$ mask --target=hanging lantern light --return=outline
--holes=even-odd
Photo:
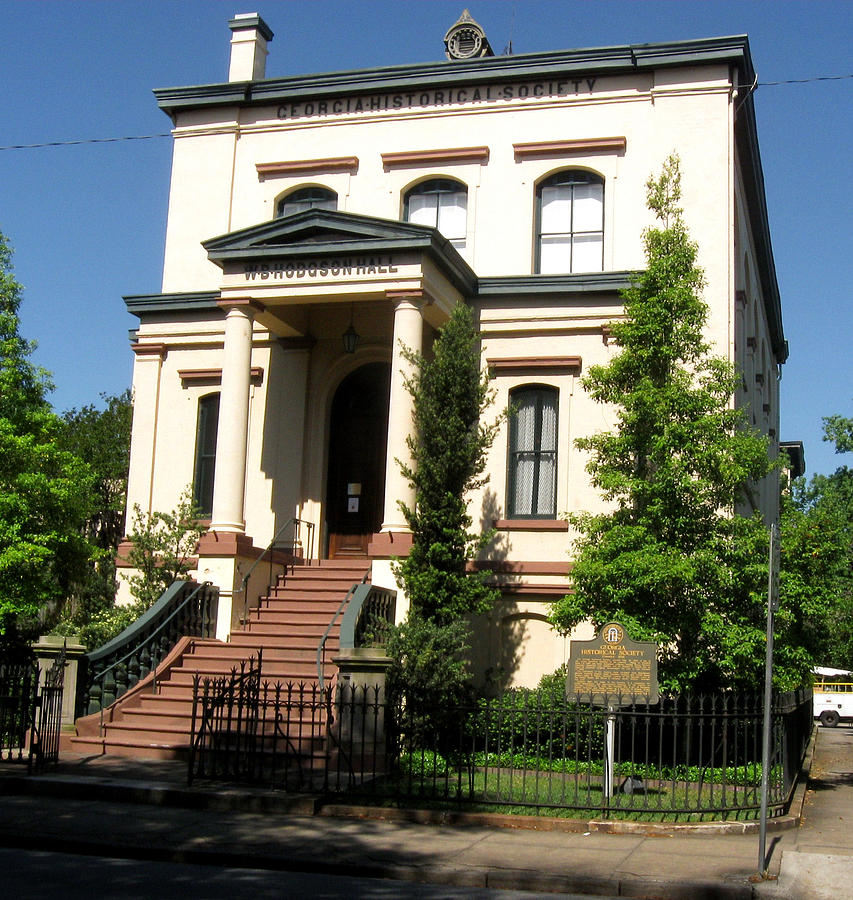
[[[343,348],[345,353],[351,354],[355,352],[359,340],[359,336],[354,327],[353,317],[354,315],[354,303],[351,307],[351,320],[349,325],[342,335]]]

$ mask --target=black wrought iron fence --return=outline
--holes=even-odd
[[[38,770],[46,764],[58,761],[66,658],[64,645],[52,666],[45,670],[42,684],[38,660],[0,661],[0,759],[18,762],[26,761],[30,772]]]
[[[258,655],[223,677],[214,679],[195,676],[193,688],[192,736],[188,770],[188,783],[203,779],[262,784],[293,791],[322,788],[327,767],[328,726],[331,689],[322,690],[314,683],[272,683],[261,679],[261,651]]]
[[[11,761],[22,761],[26,758],[28,735],[34,721],[39,679],[39,667],[36,660],[15,662],[0,662],[0,759]]]
[[[752,818],[760,809],[762,698],[732,694],[664,697],[654,706],[614,697],[610,709],[534,692],[516,692],[461,707],[430,709],[413,702],[389,705],[381,688],[340,685],[333,694],[312,684],[263,684],[258,673],[255,715],[242,713],[246,702],[227,685],[217,694],[213,683],[204,702],[227,727],[201,735],[190,777],[239,779],[289,790],[318,790],[347,795],[358,801],[527,812],[568,810],[591,814],[661,819]],[[774,697],[769,807],[771,815],[784,811],[792,793],[812,727],[810,691]],[[605,732],[607,716],[613,716],[613,793],[605,791]],[[326,705],[334,704],[334,726],[323,733]],[[236,723],[243,722],[246,732],[237,735]]]

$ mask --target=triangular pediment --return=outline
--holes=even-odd
[[[419,253],[430,256],[467,296],[476,292],[476,276],[451,243],[432,227],[333,210],[311,209],[219,236],[203,242],[209,259],[224,269],[230,264],[274,259],[303,257],[310,253],[311,258],[334,257],[342,254]]]
[[[207,240],[203,244],[212,258],[219,258],[223,255],[251,249],[274,248],[278,249],[310,244],[312,252],[316,252],[316,245],[324,243],[336,244],[366,241],[393,241],[420,246],[436,237],[439,243],[445,241],[436,229],[420,225],[331,210],[311,209]]]

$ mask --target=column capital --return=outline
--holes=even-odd
[[[261,302],[253,298],[247,297],[238,297],[234,298],[221,298],[216,301],[216,305],[221,309],[227,313],[233,310],[243,311],[248,315],[254,316],[258,312],[263,312],[266,308]]]
[[[407,302],[411,305],[419,308],[423,303],[426,295],[422,289],[406,289],[394,290],[392,289],[385,292],[386,299],[392,302],[397,306]]]
[[[131,349],[137,357],[158,357],[162,360],[166,354],[166,345],[163,343],[148,343],[136,342],[131,345]]]

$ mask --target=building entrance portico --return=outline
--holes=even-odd
[[[246,483],[245,447],[252,445],[252,427],[260,435],[263,423],[247,415],[251,368],[271,346],[270,377],[292,405],[304,393],[304,427],[294,418],[289,445],[301,460],[301,476],[276,485],[274,517],[283,521],[293,515],[312,524],[320,538],[319,552],[330,557],[398,555],[404,547],[394,536],[409,533],[398,503],[414,504],[412,487],[402,475],[397,459],[410,466],[407,439],[412,429],[413,400],[405,386],[414,365],[406,350],[419,354],[429,346],[428,332],[443,325],[454,305],[476,294],[476,277],[452,245],[433,227],[320,209],[312,209],[203,242],[209,257],[223,272],[216,303],[226,316],[222,377],[223,406],[216,455],[212,533],[229,531],[262,548],[270,538],[253,521],[251,492]],[[354,325],[359,337],[354,359],[340,338]],[[268,404],[261,414],[264,421],[279,413]]]

